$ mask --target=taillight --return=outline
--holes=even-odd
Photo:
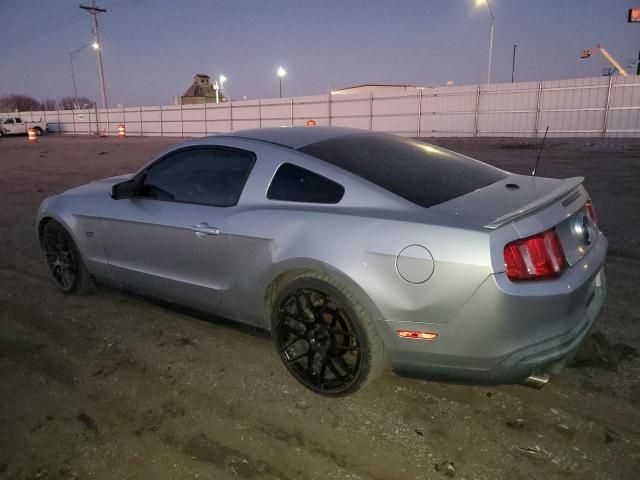
[[[594,225],[597,225],[597,215],[591,199],[590,199],[585,203],[585,207],[586,213]]]
[[[506,271],[508,278],[513,281],[534,280],[556,277],[566,268],[566,261],[561,244],[555,229],[551,229],[544,232],[527,238],[514,241],[506,245],[504,249],[504,259]]]

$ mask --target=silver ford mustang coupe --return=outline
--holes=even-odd
[[[453,152],[415,140],[380,133],[333,127],[305,127],[249,130],[193,140],[172,148],[134,174],[99,180],[46,199],[39,208],[36,231],[54,284],[65,293],[82,293],[95,281],[270,330],[283,364],[298,381],[315,392],[334,395],[354,392],[372,380],[389,362],[399,374],[478,384],[527,383],[540,387],[564,368],[588,333],[601,308],[605,293],[604,264],[607,246],[582,178],[556,179],[516,175]]]

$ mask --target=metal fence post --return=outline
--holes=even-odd
[[[329,92],[328,97],[328,125],[331,126],[332,124],[332,96],[331,92]]]
[[[602,137],[606,137],[607,132],[608,118],[610,104],[611,92],[612,90],[613,76],[610,76],[609,79],[608,89],[604,114],[603,124]]]
[[[143,107],[139,106],[139,112],[140,130],[140,136],[142,137],[144,136],[143,131],[143,121],[142,112],[142,108]]]
[[[76,132],[75,111],[74,109],[71,110],[72,114],[72,121],[73,131],[73,135],[76,135]]]
[[[258,99],[258,114],[259,128],[262,128],[262,106],[261,99]]]
[[[163,120],[162,107],[159,105],[160,123],[160,135],[162,138],[163,134]]]
[[[230,116],[230,131],[232,132],[234,131],[233,118],[233,102],[229,102]]]
[[[207,103],[205,103],[204,106],[204,133],[206,137],[208,135],[207,112]]]
[[[369,106],[370,107],[369,110],[370,110],[369,115],[369,130],[371,131],[373,128],[373,92],[370,93]]]
[[[418,98],[418,103],[417,124],[417,137],[420,138],[421,134],[421,127],[422,105],[422,96],[423,92],[421,88],[419,91]]]
[[[478,84],[476,91],[476,102],[474,120],[474,137],[478,137],[479,124],[480,102],[480,87]]]
[[[536,117],[534,131],[534,137],[538,137],[539,129],[539,125],[541,109],[542,87],[542,82],[539,82],[538,88],[538,92],[536,110]]]
[[[290,114],[291,126],[294,126],[294,110],[293,97],[291,97],[290,102]]]
[[[56,110],[57,114],[57,133],[61,133],[60,122],[60,113],[59,109]]]
[[[181,137],[185,136],[184,135],[184,127],[183,112],[182,103],[180,100],[180,119]]]

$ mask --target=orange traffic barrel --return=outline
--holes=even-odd
[[[30,144],[34,144],[37,143],[37,134],[35,129],[33,128],[29,128],[28,131],[28,140]]]
[[[123,138],[126,136],[125,127],[122,123],[118,127],[118,136],[119,138]]]
[[[308,120],[306,123],[307,126],[316,126],[317,124],[315,120],[311,119],[312,120]]]

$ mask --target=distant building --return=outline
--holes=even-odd
[[[387,95],[389,96],[415,93],[429,87],[421,87],[412,85],[390,84],[360,84],[358,85],[350,86],[330,91],[332,95],[357,94],[372,94],[376,96],[383,96]]]
[[[191,104],[216,103],[216,90],[210,80],[210,76],[203,74],[196,74],[194,77],[194,82],[185,92],[181,97],[181,104]],[[218,91],[218,96],[217,100],[221,102],[225,100],[225,98],[221,91]]]

